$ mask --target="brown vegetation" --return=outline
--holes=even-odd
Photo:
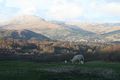
[[[44,41],[28,40],[21,40],[7,39],[3,39],[5,40],[0,40],[0,55],[6,55],[23,56],[19,58],[23,58],[24,55],[24,58],[28,58],[33,60],[33,57],[35,61],[36,60],[38,59],[43,61],[44,60],[49,61],[47,60],[56,61],[70,60],[74,55],[79,54],[83,54],[85,58],[85,61],[98,60],[115,61],[120,61],[120,45],[118,44],[110,44],[94,43],[81,43],[83,42],[79,43],[71,42],[55,41]],[[43,56],[44,54],[44,58]],[[35,56],[37,57],[34,57]],[[42,59],[39,59],[40,58]]]

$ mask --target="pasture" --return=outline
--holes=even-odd
[[[120,80],[120,63],[104,62],[98,61],[86,62],[86,63],[82,65],[83,64],[75,64],[69,63],[65,64],[64,62],[58,63],[42,63],[32,62],[16,61],[0,61],[0,80]]]

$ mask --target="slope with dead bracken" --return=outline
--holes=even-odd
[[[9,38],[18,39],[29,40],[33,39],[38,40],[52,40],[47,37],[41,34],[39,34],[29,30],[6,30],[2,29],[1,31],[0,29],[0,38]]]

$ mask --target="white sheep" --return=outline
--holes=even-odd
[[[65,60],[64,63],[67,64],[67,60]]]
[[[80,54],[79,55],[75,55],[72,59],[71,62],[74,63],[78,62],[79,63],[84,64],[84,56]]]

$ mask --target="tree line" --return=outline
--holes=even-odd
[[[76,42],[60,41],[46,41],[28,40],[9,39],[0,39],[0,58],[2,58],[4,59],[5,57],[7,60],[10,55],[13,58],[18,59],[22,59],[22,58],[31,60],[46,61],[57,61],[70,60],[74,55],[81,54],[85,57],[85,61],[97,60],[112,61],[120,61],[120,44],[100,43],[92,43]]]

